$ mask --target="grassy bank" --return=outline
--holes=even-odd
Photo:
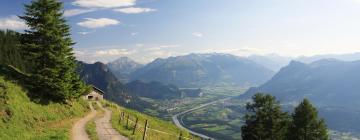
[[[23,140],[31,139],[36,140],[59,139],[61,140],[66,139],[70,139],[70,134],[72,125],[77,119],[82,117],[89,110],[88,105],[85,101],[82,100],[74,101],[69,104],[52,103],[45,105],[35,103],[30,100],[27,95],[25,90],[16,84],[5,79],[0,75],[0,139]]]
[[[180,129],[170,122],[161,120],[157,118],[149,116],[139,112],[130,109],[124,108],[112,103],[108,102],[103,102],[103,104],[107,107],[112,110],[112,118],[111,122],[113,127],[117,130],[123,135],[129,138],[134,140],[138,140],[142,139],[145,122],[145,120],[148,120],[149,126],[147,126],[151,129],[148,129],[147,134],[147,139],[166,140],[178,140],[181,133],[183,138],[189,138],[200,139],[190,135],[187,131],[183,130]],[[128,128],[126,128],[126,119],[123,119],[121,122],[120,119],[121,112],[124,112],[125,114],[131,116],[129,117],[132,121],[129,122]],[[138,125],[134,135],[131,133],[133,133],[134,123],[137,117],[138,119]]]

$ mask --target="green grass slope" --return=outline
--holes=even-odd
[[[45,105],[38,104],[31,101],[28,97],[25,90],[15,83],[5,79],[4,77],[0,75],[0,140],[29,140],[66,139],[70,139],[70,135],[72,124],[79,118],[85,115],[84,113],[88,112],[87,103],[81,100],[72,102],[71,104],[66,105],[58,103],[52,103]]]
[[[123,135],[133,140],[142,140],[144,126],[145,124],[145,120],[148,120],[149,126],[147,126],[151,129],[148,129],[146,139],[159,140],[179,140],[179,137],[181,133],[182,135],[182,140],[187,139],[192,139],[196,140],[201,138],[193,136],[185,130],[183,130],[179,128],[172,123],[167,121],[162,120],[158,118],[146,115],[137,111],[125,108],[122,107],[110,102],[104,101],[103,104],[113,111],[112,116],[111,122],[113,127],[117,130]],[[138,118],[138,124],[135,135],[132,134],[136,118]],[[127,115],[131,116],[129,118],[133,121],[129,121],[128,129],[126,126],[126,117]],[[120,118],[121,112],[123,112],[126,114],[124,118],[120,123]]]

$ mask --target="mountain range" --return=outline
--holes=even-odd
[[[119,80],[124,83],[129,82],[129,80],[131,73],[140,68],[143,66],[142,64],[138,63],[131,59],[127,57],[121,57],[113,61],[106,64],[112,71],[114,74],[118,79]]]
[[[261,84],[270,79],[274,72],[246,58],[238,57],[233,55],[227,54],[222,54],[215,53],[211,54],[191,54],[182,56],[170,57],[165,59],[159,58],[148,64],[138,69],[131,74],[131,80],[140,80],[149,82],[152,81],[156,81],[167,84],[172,84],[176,85],[180,87],[197,87],[213,85],[226,84],[230,84],[242,86],[249,86]]]
[[[291,61],[289,65],[283,68],[270,80],[261,86],[249,89],[245,94],[239,96],[239,98],[247,99],[257,92],[267,93],[273,95],[285,105],[293,106],[296,105],[304,98],[308,98],[311,102],[315,104],[319,110],[321,116],[323,116],[331,129],[341,130],[353,132],[360,132],[360,110],[358,107],[360,104],[359,100],[360,98],[360,61],[343,61],[335,59],[323,59],[308,64],[296,61]]]
[[[360,92],[360,61],[347,62],[333,59],[324,59],[308,64],[302,63],[297,61],[293,61],[287,66],[283,68],[270,80],[256,89],[260,91],[270,93],[276,96],[283,101],[287,101],[300,100],[305,97],[314,100],[317,105],[333,105],[346,107],[347,106],[351,107],[360,105],[360,102],[355,101],[350,103],[349,101],[360,97],[359,90]]]
[[[137,80],[124,84],[119,80],[117,78],[108,67],[105,63],[97,62],[92,64],[88,64],[80,61],[78,61],[78,66],[77,71],[83,81],[100,89],[105,92],[104,97],[108,100],[113,101],[121,105],[141,111],[147,108],[152,108],[151,104],[141,99],[143,97],[154,99],[176,99],[181,98],[185,96],[194,96],[188,93],[190,92],[195,92],[198,90],[189,91],[181,90],[174,85],[169,85],[154,81],[150,82],[145,82]]]
[[[311,102],[315,104],[319,110],[320,115],[325,118],[330,128],[350,132],[360,132],[360,120],[360,109],[357,108],[360,104],[357,100],[360,98],[360,72],[360,61],[345,61],[334,59],[323,59],[309,63],[296,61],[292,61],[286,66],[282,68],[273,76],[272,71],[262,66],[251,60],[231,55],[223,54],[191,54],[189,55],[172,57],[165,59],[158,59],[144,66],[133,69],[134,71],[130,73],[130,82],[124,84],[113,74],[111,69],[106,65],[100,62],[92,64],[88,64],[80,62],[79,72],[83,80],[90,84],[97,86],[108,93],[105,97],[122,105],[140,110],[153,106],[139,97],[143,97],[155,99],[168,99],[181,98],[184,92],[177,87],[206,86],[217,84],[253,85],[261,85],[250,89],[244,94],[238,97],[240,98],[247,99],[257,92],[269,93],[275,96],[286,106],[290,108],[295,105],[304,98],[308,98]]]
[[[277,72],[283,67],[289,64],[289,62],[294,58],[288,57],[286,57],[280,56],[276,54],[270,54],[268,55],[252,55],[247,57],[248,59],[253,61],[275,72]]]
[[[328,54],[309,56],[301,56],[295,57],[281,56],[276,54],[260,55],[253,55],[246,57],[249,59],[273,71],[278,72],[281,68],[286,66],[293,60],[309,64],[310,63],[314,62],[319,60],[332,58],[344,61],[353,61],[360,60],[360,53],[349,53],[347,54]]]
[[[353,61],[360,60],[360,52],[356,53],[340,54],[330,54],[318,55],[306,57],[305,56],[297,57],[295,60],[306,63],[310,63],[323,59],[327,59],[331,58],[340,60],[345,61]]]

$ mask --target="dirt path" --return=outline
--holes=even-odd
[[[105,113],[103,117],[95,120],[96,125],[96,129],[99,140],[127,140],[129,139],[119,134],[112,126],[110,122],[111,118],[112,111],[111,113],[111,111],[107,109],[102,107],[102,106],[98,101],[97,103],[101,109],[103,109]]]
[[[91,109],[91,112],[86,116],[75,123],[72,129],[72,140],[89,140],[89,138],[86,132],[85,127],[87,122],[92,120],[92,119],[96,117],[97,111],[93,109],[93,107],[90,101],[89,104],[89,105]]]

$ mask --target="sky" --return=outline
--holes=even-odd
[[[72,38],[77,43],[73,46],[77,59],[89,62],[97,61],[108,62],[123,56],[127,56],[139,62],[146,63],[156,58],[183,55],[191,53],[228,53],[241,56],[275,54],[292,57],[301,56],[308,56],[322,54],[339,54],[360,52],[360,0],[61,0],[64,4],[64,15],[71,27]],[[20,32],[27,28],[23,21],[16,17],[22,15],[24,11],[23,5],[28,4],[31,0],[0,0],[0,29],[12,29]]]

